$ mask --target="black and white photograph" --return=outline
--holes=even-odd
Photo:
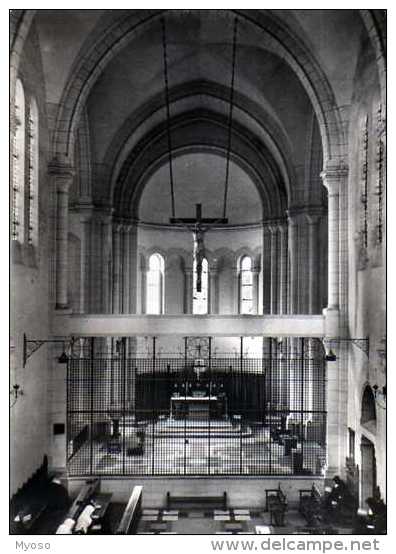
[[[387,9],[148,9],[9,9],[9,257],[10,261],[9,392],[9,466],[9,535],[21,536],[15,548],[48,549],[36,536],[75,535],[210,535],[221,541],[200,551],[226,550],[226,536],[249,535],[259,551],[283,536],[288,549],[312,535],[338,537],[353,551],[352,539],[377,549],[375,536],[387,536],[387,185],[387,111]]]

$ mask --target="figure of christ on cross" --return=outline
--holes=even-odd
[[[196,218],[170,218],[170,224],[180,224],[188,228],[193,234],[194,245],[193,252],[193,257],[196,264],[196,272],[197,276],[196,283],[196,288],[197,292],[202,292],[202,263],[205,256],[204,234],[209,229],[211,225],[222,224],[228,224],[228,218],[202,218],[202,207],[200,203],[196,205]]]

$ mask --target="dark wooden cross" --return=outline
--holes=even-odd
[[[205,256],[205,248],[203,238],[205,232],[209,229],[211,225],[220,224],[228,224],[228,218],[202,218],[202,206],[200,203],[196,205],[196,218],[170,218],[170,224],[181,224],[185,226],[193,233],[194,245],[193,255],[196,263],[196,271],[197,275],[196,288],[197,292],[202,292],[202,263]]]

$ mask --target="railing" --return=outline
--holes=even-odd
[[[131,358],[124,356],[79,358],[68,361],[67,427],[69,445],[78,442],[79,449],[70,448],[68,466],[69,475],[178,475],[321,475],[326,458],[326,377],[323,357],[309,357],[303,351],[293,357],[289,352],[269,358],[207,358],[204,368],[194,367],[194,358]],[[81,444],[81,429],[86,427],[85,441]]]

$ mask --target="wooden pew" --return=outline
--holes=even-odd
[[[52,508],[47,492],[52,477],[48,472],[48,461],[45,455],[42,464],[30,478],[12,497],[10,503],[10,534],[29,534],[33,532],[33,528],[47,509]]]
[[[43,499],[36,500],[32,499],[23,506],[16,514],[13,519],[12,525],[10,530],[11,534],[29,534],[33,527],[47,508],[47,502]]]
[[[166,501],[167,509],[178,508],[185,508],[214,507],[225,510],[227,509],[227,493],[223,491],[223,494],[219,496],[179,496],[175,495],[171,496],[170,492],[167,492]]]
[[[271,525],[280,526],[284,526],[284,519],[285,513],[287,509],[287,500],[286,496],[281,489],[280,484],[279,484],[277,489],[266,489],[266,505],[265,509],[270,512],[270,521]]]
[[[138,521],[141,512],[142,494],[143,486],[135,486],[132,491],[131,495],[115,534],[122,535],[135,534],[136,529]]]
[[[325,492],[325,496],[322,504],[323,508],[323,516],[324,520],[336,523],[342,523],[348,526],[353,525],[355,519],[358,506],[357,498],[352,494],[345,482],[338,478],[339,482],[338,486],[333,485],[330,492]]]
[[[95,510],[92,514],[92,524],[88,531],[89,534],[95,534],[103,533],[108,531],[108,524],[106,516],[108,508],[109,508],[112,496],[112,493],[95,493],[92,497],[90,502],[95,506]]]
[[[299,511],[307,521],[307,525],[312,527],[318,525],[321,519],[322,503],[323,498],[321,493],[315,484],[313,482],[311,489],[301,489],[299,492]]]
[[[91,499],[95,493],[99,492],[100,484],[100,480],[96,479],[85,482],[86,483],[82,488],[80,492],[70,508],[65,518],[64,523],[69,520],[76,522],[78,518],[85,506]],[[57,528],[56,534],[63,534],[63,523]]]

